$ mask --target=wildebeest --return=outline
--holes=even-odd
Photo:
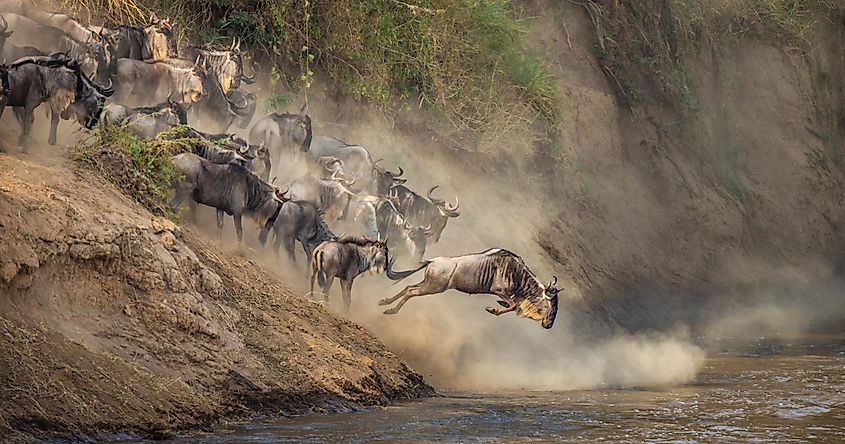
[[[312,139],[312,127],[307,105],[305,103],[298,114],[284,113],[272,113],[260,120],[250,129],[249,142],[255,145],[263,144],[269,149],[273,163],[277,171],[280,166],[284,164],[283,156],[291,155],[294,160],[298,158],[300,152],[308,152],[310,148]]]
[[[125,58],[120,58],[117,63],[117,70],[115,84],[117,91],[117,102],[137,106],[153,106],[171,98],[185,105],[189,105],[199,101],[206,93],[203,84],[203,75],[199,67],[189,67],[175,66],[165,61],[142,61]]]
[[[86,74],[101,80],[101,72],[109,63],[110,57],[104,45],[91,36],[88,40],[79,41],[75,40],[59,29],[45,24],[38,23],[27,17],[6,12],[3,20],[8,22],[8,26],[15,32],[13,40],[24,42],[46,52],[65,52],[78,61],[81,68]]]
[[[140,138],[153,138],[163,132],[180,125],[187,125],[187,117],[185,109],[177,102],[169,101],[153,107],[147,107],[129,108],[122,105],[112,103],[106,106],[103,111],[102,124],[106,126],[125,125],[129,132]]]
[[[311,146],[308,152],[311,159],[316,160],[326,157],[331,157],[342,160],[344,167],[344,173],[348,176],[355,179],[367,179],[371,177],[374,162],[365,148],[359,145],[351,145],[334,138],[322,136],[318,136],[313,139]]]
[[[226,132],[235,119],[239,117],[229,98],[225,93],[219,81],[218,77],[211,72],[204,66],[198,66],[197,71],[201,77],[204,94],[203,98],[191,106],[190,111],[191,119],[194,124],[198,124],[213,132],[220,133]],[[180,59],[179,63],[184,64],[189,62]],[[170,64],[176,62],[176,60],[169,60]],[[244,106],[249,106],[245,102]]]
[[[141,27],[121,25],[113,29],[98,27],[90,27],[93,31],[97,32],[111,50],[111,55],[114,60],[125,58],[136,60],[160,60],[178,56],[178,51],[174,28],[169,20],[160,20],[152,16],[148,25]]]
[[[404,175],[404,171],[400,166],[397,174],[391,171],[383,168],[377,164],[382,160],[380,159],[372,163],[371,180],[369,190],[373,195],[380,197],[388,197],[391,189],[396,186],[403,185],[408,180],[400,177]]]
[[[317,206],[310,202],[290,200],[284,203],[282,207],[274,228],[275,239],[272,245],[277,254],[283,243],[289,259],[292,263],[296,263],[295,252],[295,241],[299,241],[305,253],[306,261],[309,261],[313,250],[322,243],[336,238],[325,223]]]
[[[456,203],[451,205],[442,200],[432,196],[433,191],[439,186],[432,187],[427,194],[428,199],[412,191],[403,185],[391,187],[390,196],[401,213],[413,224],[417,226],[430,226],[434,242],[438,242],[449,218],[459,217],[459,203],[456,197]]]
[[[488,312],[497,316],[506,313],[515,311],[517,315],[540,322],[542,327],[548,329],[553,326],[557,312],[559,289],[555,288],[557,277],[546,286],[530,271],[521,257],[507,250],[494,248],[481,253],[452,257],[438,257],[425,262],[418,270],[425,268],[425,277],[420,283],[408,286],[396,295],[379,301],[379,305],[389,305],[399,300],[398,304],[383,313],[388,314],[396,314],[409,299],[418,296],[441,293],[453,289],[470,294],[494,294],[502,300],[496,301],[505,308],[485,308]]]
[[[245,83],[252,83],[255,77],[247,77],[244,75],[243,62],[243,56],[240,50],[240,42],[237,41],[227,50],[219,48],[189,46],[183,48],[180,52],[181,58],[189,60],[198,60],[199,64],[205,67],[208,71],[216,76],[222,88],[224,94],[228,94],[231,90],[239,88],[242,81]]]
[[[235,163],[217,164],[191,153],[184,153],[172,157],[173,164],[186,178],[174,186],[176,191],[170,207],[176,209],[187,196],[197,203],[213,207],[217,210],[217,218],[218,236],[222,237],[223,213],[233,215],[238,242],[243,239],[242,216],[246,214],[251,216],[262,226],[261,239],[262,243],[280,215],[283,203],[287,200],[281,191],[263,181],[243,167]]]
[[[313,202],[324,214],[328,222],[344,219],[347,214],[351,198],[356,194],[346,187],[353,184],[338,175],[339,171],[329,178],[319,178],[306,174],[290,184],[290,197],[295,200]]]
[[[15,61],[21,58],[29,56],[45,56],[46,53],[38,48],[29,46],[20,47],[8,41],[8,38],[15,32],[8,30],[8,23],[4,17],[0,14],[0,19],[3,23],[0,33],[0,60]]]
[[[314,282],[317,281],[321,289],[324,302],[328,303],[329,293],[335,278],[340,279],[344,303],[344,309],[348,314],[351,304],[351,290],[355,278],[363,273],[368,272],[375,274],[386,271],[388,276],[393,279],[400,279],[408,274],[397,274],[392,271],[387,242],[351,236],[344,236],[336,240],[324,242],[313,251],[311,258],[311,268],[310,279],[311,295],[314,291]]]
[[[69,118],[71,114],[76,117],[78,122],[89,130],[98,122],[105,99],[113,92],[109,89],[98,86],[91,82],[75,62],[62,53],[49,56],[24,58],[12,64],[8,70],[10,94],[0,97],[0,118],[5,107],[15,107],[15,112],[22,127],[22,131],[19,142],[26,149],[26,140],[29,136],[34,118],[34,109],[46,101],[50,107],[51,114],[50,144],[56,144],[56,133],[59,117]]]
[[[416,265],[421,262],[427,246],[428,237],[434,234],[431,226],[422,227],[412,224],[395,206],[391,200],[384,198],[377,198],[374,207],[379,236],[390,241],[390,245],[394,252],[401,251],[407,251]]]
[[[251,93],[247,93],[239,89],[233,89],[226,96],[232,110],[236,116],[234,122],[239,129],[246,129],[251,122],[255,114],[257,107],[257,96]]]

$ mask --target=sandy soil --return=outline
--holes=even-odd
[[[22,440],[55,436],[80,438],[120,432],[155,437],[206,428],[219,421],[264,411],[283,414],[351,409],[432,394],[430,387],[377,339],[357,325],[341,319],[297,295],[258,264],[206,242],[195,233],[154,217],[106,183],[68,164],[57,149],[55,159],[0,154],[0,350],[0,434]]]

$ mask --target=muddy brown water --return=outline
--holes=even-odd
[[[845,342],[844,338],[788,343],[759,341],[749,347],[725,349],[711,353],[696,380],[683,386],[658,389],[601,388],[590,390],[555,392],[518,392],[487,394],[451,392],[441,397],[350,413],[261,420],[224,427],[212,434],[176,439],[171,443],[380,442],[510,442],[523,441],[546,442],[748,442],[845,442]]]

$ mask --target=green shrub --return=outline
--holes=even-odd
[[[123,127],[114,127],[106,128],[99,127],[74,149],[74,160],[103,176],[155,214],[173,217],[167,205],[169,195],[172,185],[180,176],[170,161],[171,156],[183,152],[189,151],[194,139],[178,138],[178,128],[170,132],[161,134],[158,138],[151,140],[142,140],[129,133]]]

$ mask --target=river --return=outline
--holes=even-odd
[[[223,427],[213,434],[177,439],[171,443],[382,442],[506,442],[523,441],[546,442],[592,442],[597,441],[626,442],[845,442],[845,339],[815,338],[815,342],[773,343],[761,340],[740,349],[724,348],[711,353],[696,380],[683,386],[655,389],[609,388],[566,392],[446,393],[441,397],[352,413],[263,420]]]

